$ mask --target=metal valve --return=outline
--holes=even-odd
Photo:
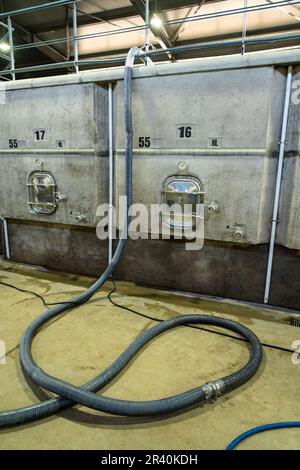
[[[87,220],[87,219],[86,215],[82,214],[78,214],[77,216],[76,214],[76,218],[75,216],[77,222],[86,222]]]
[[[56,202],[62,202],[67,200],[67,196],[63,194],[59,193],[56,193]]]
[[[216,201],[208,201],[207,204],[207,209],[208,215],[212,215],[216,214],[220,212],[220,207],[218,202]]]
[[[240,224],[237,224],[233,225],[228,225],[227,228],[230,229],[234,230],[233,236],[235,240],[240,241],[246,239],[247,236],[246,225]]]
[[[186,162],[185,161],[181,161],[179,162],[177,167],[179,172],[186,172],[188,170],[188,166]]]
[[[217,200],[209,201],[211,200],[206,200],[204,201],[205,209],[205,220],[206,220],[211,216],[218,214],[220,211],[220,206]]]

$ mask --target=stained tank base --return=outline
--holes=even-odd
[[[91,228],[80,227],[64,225],[59,225],[22,221],[9,220],[9,230],[12,260],[25,263],[42,266],[59,271],[96,276],[106,268],[108,261],[108,243],[99,240],[96,236],[95,229]]]
[[[115,278],[152,286],[255,302],[263,303],[265,277],[268,252],[268,245],[247,246],[233,245],[207,241],[202,251],[186,251],[184,242],[171,240],[129,240],[122,260],[115,274]],[[106,268],[108,244],[96,238],[95,229],[69,226],[31,223],[20,221],[9,221],[9,225],[12,259],[16,261],[43,266],[47,268],[79,274],[97,276]],[[298,285],[300,274],[299,252],[276,245],[270,300],[272,305],[300,310],[300,292]]]

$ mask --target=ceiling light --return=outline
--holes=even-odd
[[[150,22],[152,26],[156,28],[160,28],[162,26],[162,22],[161,19],[156,16],[154,16],[151,18],[151,22]]]
[[[0,43],[0,50],[4,52],[8,52],[10,49],[10,47],[8,43]]]

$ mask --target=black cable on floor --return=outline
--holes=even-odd
[[[116,307],[130,312],[147,319],[158,322],[166,321],[164,319],[156,318],[146,314],[142,313],[130,308],[117,303],[116,301],[112,299],[112,295],[116,292],[117,288],[116,282],[112,278],[110,279],[113,284],[113,288],[107,296],[108,300]],[[240,341],[247,342],[244,338],[238,337],[219,331],[212,330],[208,328],[199,327],[187,324],[182,326],[186,327],[191,328],[215,334],[233,339]],[[294,350],[292,350],[278,346],[265,343],[260,343],[265,347],[285,352],[294,353]]]
[[[78,303],[74,302],[60,302],[50,303],[46,302],[42,295],[39,294],[33,291],[28,290],[20,288],[5,282],[1,281],[0,280],[0,285],[5,285],[3,286],[9,287],[23,293],[26,293],[34,296],[38,298],[42,302],[46,309],[47,308],[57,305],[63,305],[68,303],[68,304],[72,303],[74,305],[78,305]]]
[[[113,289],[108,293],[107,297],[111,304],[118,308],[119,308],[134,314],[149,320],[157,322],[161,322],[165,321],[165,320],[142,313],[137,311],[133,309],[117,303],[116,301],[112,299],[112,295],[116,292],[117,288],[116,282],[111,278],[110,280],[113,284]],[[24,289],[19,288],[13,285],[0,281],[0,285],[3,285],[11,288],[23,293],[27,293],[35,296],[40,299],[45,307],[47,308],[50,306],[58,305],[62,305],[71,302],[60,302],[50,303],[46,302],[42,295],[35,292]],[[186,327],[191,328],[215,334],[225,337],[244,342],[248,342],[243,338],[237,337],[224,332],[208,329],[210,328],[199,327],[187,324],[182,326]],[[290,353],[294,353],[294,350],[266,343],[260,343],[265,347],[272,349]],[[78,304],[74,302],[74,305],[78,305]]]

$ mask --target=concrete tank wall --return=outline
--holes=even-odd
[[[269,66],[197,72],[194,65],[193,73],[167,74],[167,66],[163,76],[148,77],[143,76],[144,67],[133,82],[134,134],[134,201],[147,203],[160,202],[162,181],[168,176],[179,174],[178,163],[186,162],[185,173],[197,177],[203,182],[206,202],[217,201],[221,210],[206,219],[204,249],[194,252],[186,251],[182,242],[177,240],[129,240],[123,257],[115,275],[120,278],[167,288],[262,302],[267,261],[269,237],[286,77],[286,69]],[[97,240],[95,229],[97,204],[108,201],[107,114],[107,88],[92,84],[62,85],[64,78],[58,77],[59,86],[42,86],[41,80],[31,81],[29,88],[23,89],[20,82],[10,85],[19,89],[8,91],[8,106],[2,109],[0,136],[0,214],[8,219],[11,245],[12,259],[70,272],[99,275],[107,264],[107,242]],[[291,107],[287,150],[284,171],[280,221],[276,243],[270,302],[276,305],[300,309],[299,270],[299,207],[299,110]],[[67,196],[52,216],[37,216],[28,211],[28,190],[26,186],[30,172],[41,168],[55,175],[58,191]],[[122,194],[124,186],[124,158],[123,83],[118,74],[114,89],[114,123],[116,166],[116,186]],[[247,229],[247,237],[239,242],[234,238],[234,231],[226,227],[243,223]],[[49,127],[48,141],[42,142],[33,139],[34,130]],[[189,125],[194,133],[191,139],[178,137],[178,127]],[[139,137],[150,137],[151,148],[139,147]],[[10,139],[18,141],[18,148],[9,148]],[[219,147],[213,148],[211,138],[219,138]],[[58,139],[65,142],[63,149],[57,146]],[[106,80],[117,76],[107,71]],[[78,221],[78,215],[86,217]]]
[[[300,121],[300,67],[295,67],[293,73],[293,81],[288,123],[286,141],[286,150],[284,160],[279,218],[276,242],[291,249],[300,250],[300,158],[300,129],[299,125]]]
[[[133,100],[134,156],[133,160],[134,176],[133,202],[142,202],[148,206],[161,201],[161,190],[163,182],[168,176],[185,174],[198,177],[204,185],[206,205],[213,201],[218,202],[219,212],[206,218],[205,227],[205,239],[231,242],[236,241],[234,226],[244,226],[246,234],[239,242],[249,244],[265,243],[269,241],[272,206],[277,164],[278,148],[286,76],[285,71],[267,67],[262,68],[212,72],[179,76],[146,78],[135,80],[133,86]],[[120,194],[124,193],[124,159],[123,82],[118,82],[115,92],[117,161],[116,184]],[[179,129],[189,125],[191,138],[180,137]],[[146,136],[150,143],[148,148],[139,148]],[[187,166],[184,172],[179,169],[182,162]],[[217,148],[212,145],[213,140],[218,144]]]
[[[102,202],[106,202],[108,197],[108,186],[107,182],[108,166],[107,152],[108,144],[107,90],[94,84],[83,84],[10,91],[6,92],[6,103],[3,108],[5,115],[1,121],[0,134],[0,162],[1,166],[0,179],[0,214],[8,218],[81,225],[95,225],[96,208]],[[52,215],[38,215],[32,212],[28,204],[29,194],[27,186],[29,175],[34,171],[50,172],[56,180],[57,192],[64,197]]]

